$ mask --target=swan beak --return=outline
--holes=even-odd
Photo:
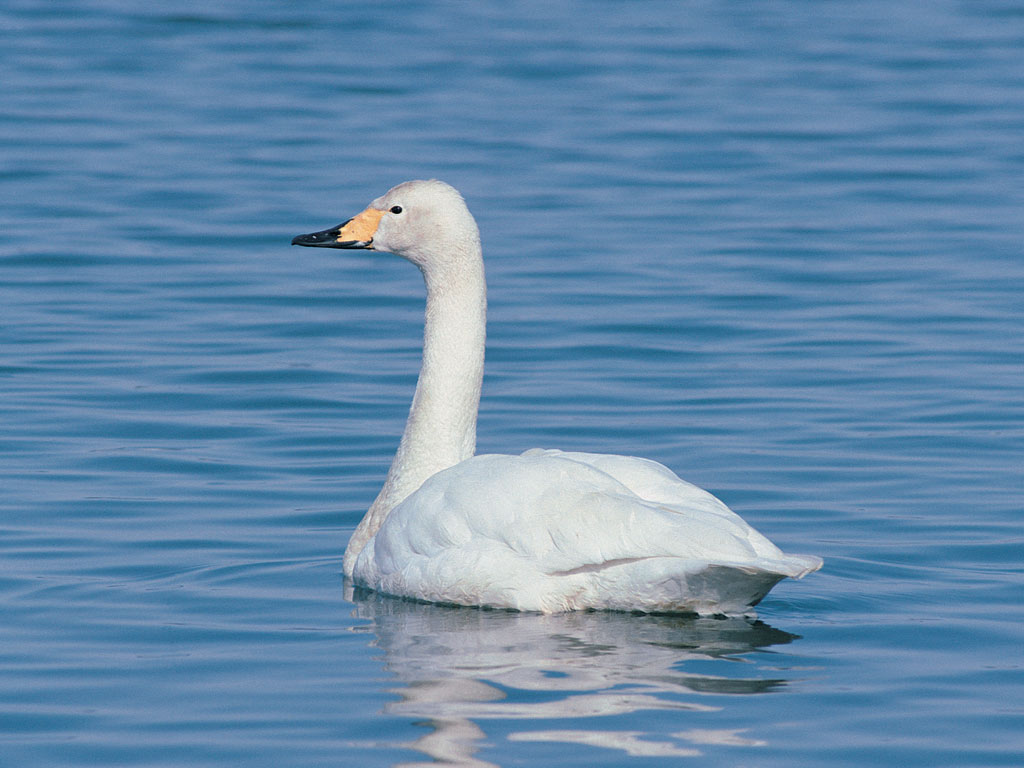
[[[372,208],[367,208],[356,216],[341,224],[323,231],[307,234],[299,235],[293,238],[292,245],[348,249],[372,249],[373,237],[383,215],[384,211]]]

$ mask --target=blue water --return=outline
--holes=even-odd
[[[2,766],[383,766],[410,765],[1018,766],[1024,763],[1024,66],[1024,11],[1017,0],[793,2],[248,2],[8,1],[0,12],[0,712]],[[542,446],[649,455],[718,495],[786,550],[824,555],[824,571],[776,587],[753,620],[593,614],[548,617],[420,605],[345,591],[339,561],[349,535],[379,487],[402,428],[418,366],[423,289],[417,270],[393,256],[289,248],[291,236],[338,223],[400,180],[437,176],[461,188],[481,224],[490,286],[490,330],[478,448],[501,453]]]

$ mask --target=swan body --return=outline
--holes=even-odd
[[[427,288],[423,362],[407,424],[382,490],[351,537],[343,560],[344,573],[357,585],[393,595],[435,602],[546,612],[591,609],[691,612],[709,614],[743,613],[758,602],[783,577],[799,578],[823,565],[820,557],[785,554],[712,495],[682,480],[658,462],[634,457],[534,449],[521,455],[474,455],[485,340],[486,290],[478,229],[459,192],[443,182],[432,180],[401,183],[345,224],[293,239],[293,245],[380,250],[403,256],[421,269]]]

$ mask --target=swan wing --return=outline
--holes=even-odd
[[[713,496],[682,480],[657,462],[629,457],[536,450],[518,456],[478,455],[436,474],[397,506],[357,559],[353,578],[360,584],[386,593],[434,601],[551,612],[584,608],[694,611],[704,613],[742,613],[785,576],[799,577],[821,565],[815,558],[786,555]]]

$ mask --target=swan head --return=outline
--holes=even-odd
[[[364,249],[390,252],[408,259],[426,272],[468,258],[479,258],[480,249],[479,232],[475,221],[459,192],[451,186],[439,180],[415,180],[399,184],[371,203],[365,210],[339,225],[319,232],[296,236],[292,241],[293,245],[347,249]]]

